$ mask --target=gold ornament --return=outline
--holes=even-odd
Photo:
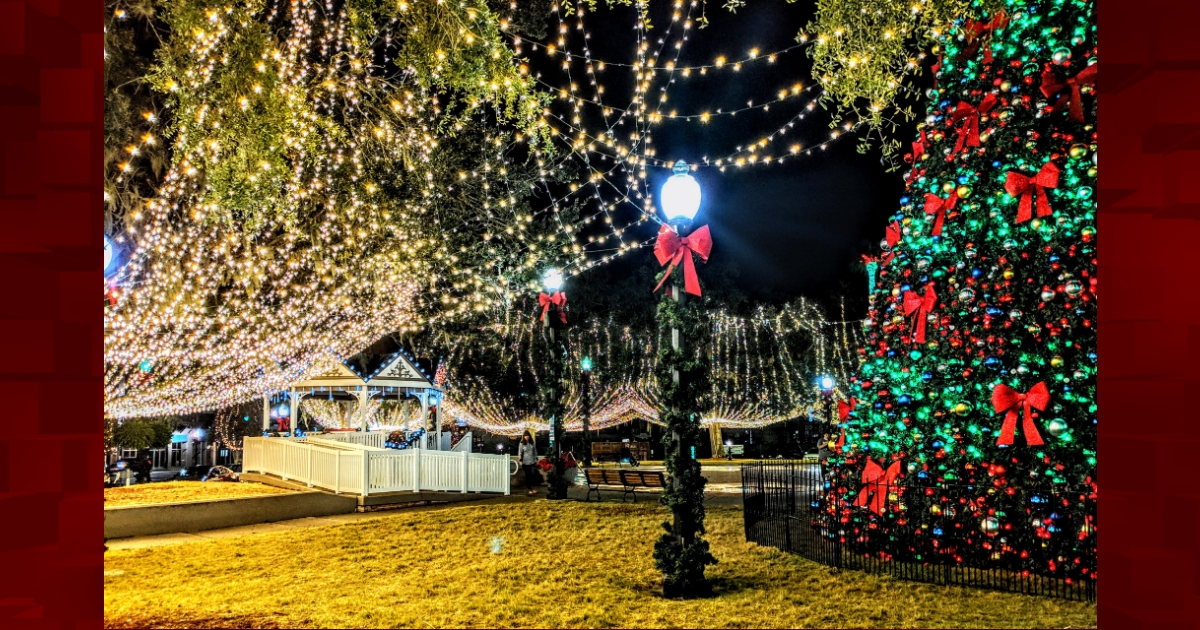
[[[1068,154],[1071,159],[1076,160],[1080,160],[1086,156],[1088,151],[1087,146],[1080,144],[1074,144],[1069,149]]]
[[[956,183],[952,181],[948,181],[943,183],[942,188],[943,193],[949,194],[956,189]]]
[[[956,192],[957,196],[962,199],[966,199],[970,197],[973,192],[972,186],[966,185],[961,185],[957,187]]]
[[[960,416],[964,416],[968,415],[971,411],[971,405],[965,402],[960,402],[955,405],[954,410],[955,413]]]

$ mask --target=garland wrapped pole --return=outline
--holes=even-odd
[[[699,297],[700,290],[692,258],[694,253],[706,261],[712,247],[707,225],[699,228],[688,237],[680,236],[690,225],[700,202],[700,187],[688,174],[688,166],[680,160],[663,189],[662,200],[664,211],[675,230],[663,226],[654,251],[661,265],[668,265],[659,284],[663,285],[681,265],[684,283],[681,287],[676,273],[668,292],[660,302],[657,313],[660,324],[671,326],[671,345],[660,350],[659,383],[666,409],[663,414],[667,430],[664,438],[665,464],[670,480],[661,500],[672,512],[673,523],[663,522],[665,532],[655,544],[654,556],[657,568],[664,573],[663,592],[669,598],[705,596],[712,590],[704,574],[706,566],[718,562],[709,552],[709,543],[701,537],[705,533],[703,495],[706,481],[692,451],[700,432],[699,421],[702,397],[707,390],[707,372],[702,352],[687,352],[699,341],[701,329],[698,313],[685,305],[683,288]]]
[[[564,407],[562,403],[562,382],[567,355],[562,336],[558,334],[558,329],[566,325],[567,319],[565,311],[566,295],[560,291],[563,280],[561,272],[551,267],[543,276],[543,284],[547,292],[538,296],[542,310],[541,315],[546,343],[545,363],[547,368],[545,381],[542,386],[542,402],[545,416],[551,418],[551,450],[547,455],[552,464],[547,480],[549,500],[562,500],[567,498],[567,483],[565,479],[565,463],[562,456],[563,425]],[[551,308],[556,309],[557,313],[551,312]]]

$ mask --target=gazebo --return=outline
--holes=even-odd
[[[416,360],[402,348],[393,353],[372,359],[359,354],[343,362],[337,362],[328,369],[306,380],[295,383],[288,388],[291,419],[289,435],[294,436],[298,419],[300,401],[306,397],[327,397],[331,399],[356,400],[360,409],[372,398],[380,400],[403,400],[410,397],[418,398],[422,404],[421,418],[422,428],[426,428],[430,403],[440,401],[441,389],[434,385],[431,378],[417,364]],[[263,429],[269,428],[270,416],[269,396],[264,396]],[[434,445],[441,445],[441,429],[439,420]],[[367,431],[366,416],[362,414],[360,430]],[[370,371],[360,370],[360,365],[366,365]]]

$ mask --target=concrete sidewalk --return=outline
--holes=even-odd
[[[436,510],[459,506],[546,501],[546,487],[539,487],[537,495],[528,496],[522,487],[514,489],[514,494],[477,499],[471,502],[445,503],[403,507],[383,511],[349,513],[211,530],[193,533],[166,534],[109,540],[106,544],[109,550],[123,550],[192,543],[278,532],[292,531],[354,523],[366,520],[398,518],[416,511]],[[726,484],[710,484],[705,496],[705,505],[710,506],[741,506],[742,498],[740,485]],[[602,503],[620,503],[622,489],[605,487],[601,489]],[[637,491],[638,503],[657,505],[660,492],[642,490]],[[588,490],[582,486],[573,486],[568,489],[568,500],[583,502]]]

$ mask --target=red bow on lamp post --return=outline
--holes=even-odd
[[[567,323],[567,319],[564,308],[567,299],[565,293],[557,291],[550,295],[540,292],[538,298],[542,311],[538,321],[544,321],[546,315],[551,305],[556,306],[562,323]]]
[[[950,160],[965,147],[980,147],[979,127],[980,115],[988,112],[998,103],[995,94],[988,94],[977,107],[964,101],[959,103],[949,122],[949,126],[956,127],[961,121],[962,126],[957,129],[958,137],[954,152],[947,158]]]
[[[853,505],[861,507],[866,506],[874,513],[882,515],[886,503],[889,487],[893,484],[900,474],[901,463],[897,460],[891,464],[886,471],[877,463],[868,457],[862,476],[863,487]],[[867,500],[870,493],[871,498]]]
[[[1044,381],[1036,384],[1027,393],[1021,393],[1003,384],[997,384],[992,393],[992,400],[995,413],[1006,413],[996,445],[1013,445],[1018,412],[1023,412],[1022,432],[1028,445],[1036,446],[1044,443],[1031,415],[1031,407],[1040,411],[1045,409],[1051,399]]]
[[[698,255],[702,260],[707,261],[712,248],[711,234],[707,225],[700,227],[686,237],[682,237],[664,224],[660,229],[654,249],[654,253],[660,265],[670,265],[653,291],[659,290],[679,262],[683,261],[685,291],[700,297],[701,291],[692,255]]]
[[[956,191],[951,191],[950,195],[944,200],[936,195],[927,193],[925,197],[925,213],[935,215],[934,225],[931,234],[936,236],[942,234],[943,225],[947,209],[948,210],[954,209],[959,198]]]
[[[926,338],[926,317],[932,310],[936,303],[937,298],[933,283],[928,283],[923,296],[913,291],[905,291],[903,298],[903,305],[906,316],[914,317],[913,327],[914,331],[913,343],[924,343]]]
[[[973,56],[984,43],[990,43],[990,39],[994,32],[1007,26],[1009,21],[1005,11],[1000,11],[989,22],[975,21],[969,21],[966,26],[968,45],[965,51],[966,56]],[[994,59],[990,46],[986,46],[984,53],[984,62],[989,63]]]
[[[1057,188],[1059,176],[1059,168],[1051,162],[1046,162],[1038,173],[1032,177],[1013,171],[1008,171],[1005,185],[1005,189],[1011,196],[1020,197],[1018,212],[1014,223],[1018,224],[1032,219],[1033,191],[1037,189],[1037,216],[1042,217],[1051,215],[1052,211],[1045,190],[1047,188]]]
[[[1063,82],[1048,66],[1041,75],[1041,91],[1047,97],[1070,87],[1070,94],[1061,96],[1054,106],[1057,111],[1066,99],[1067,103],[1070,119],[1077,122],[1084,122],[1081,95],[1081,85],[1095,86],[1097,79],[1098,65],[1091,65]]]
[[[851,412],[855,410],[857,404],[857,400],[851,396],[848,403],[844,401],[838,401],[838,411],[840,420],[845,421]]]

